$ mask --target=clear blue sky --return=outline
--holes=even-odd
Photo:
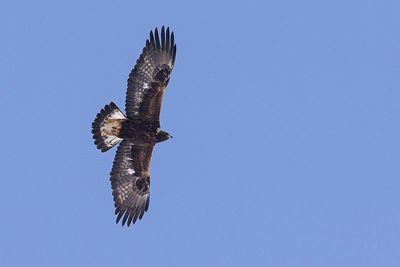
[[[0,79],[1,119],[0,256],[0,266],[399,266],[400,262],[400,51],[400,3],[396,1],[155,1],[20,1],[2,0],[0,4]],[[161,125],[175,138],[156,146],[152,161],[151,207],[143,219],[130,228],[116,226],[109,177],[115,149],[103,154],[93,146],[90,130],[92,120],[103,105],[112,101],[123,108],[128,74],[142,49],[150,29],[167,24],[175,31],[178,49],[176,64],[163,104]]]

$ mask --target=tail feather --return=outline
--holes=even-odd
[[[123,123],[126,119],[125,115],[121,111],[112,101],[110,104],[106,105],[97,115],[92,125],[92,131],[94,142],[98,149],[104,152],[108,150],[123,140],[118,136],[122,127]]]

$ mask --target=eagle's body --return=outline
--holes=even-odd
[[[126,140],[128,140],[133,143],[144,143],[153,144],[167,140],[171,137],[167,132],[160,131],[158,127],[147,122],[139,119],[129,119],[124,121],[122,125],[121,130],[119,134],[119,138]]]
[[[171,138],[169,134],[160,130],[159,118],[163,94],[168,84],[175,60],[176,52],[176,46],[174,42],[174,34],[169,32],[169,27],[166,31],[162,26],[160,38],[156,27],[154,35],[150,31],[150,40],[146,40],[146,45],[128,79],[128,87],[126,97],[126,117],[113,102],[105,106],[98,114],[92,125],[92,132],[97,148],[104,152],[119,143],[110,177],[116,209],[117,223],[122,217],[122,224],[132,225],[137,219],[141,219],[144,213],[149,208],[150,170],[150,161],[155,144]]]

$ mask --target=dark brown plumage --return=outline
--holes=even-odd
[[[168,83],[175,62],[176,48],[174,41],[174,34],[167,28],[162,27],[160,37],[157,28],[150,35],[142,52],[129,76],[126,97],[126,117],[113,102],[103,108],[98,114],[92,125],[92,131],[96,146],[103,152],[120,143],[116,153],[110,178],[115,204],[116,223],[122,219],[122,224],[132,224],[143,217],[144,212],[148,210],[150,194],[150,164],[152,152],[156,143],[164,141],[172,136],[161,130],[159,119],[163,95]]]

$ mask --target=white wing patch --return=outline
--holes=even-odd
[[[145,81],[140,85],[137,86],[140,87],[140,90],[135,90],[137,91],[133,92],[134,98],[136,99],[133,105],[134,107],[134,115],[139,115],[139,111],[141,102],[142,102],[146,91],[151,88],[150,83]],[[147,75],[152,75],[150,74],[149,74]]]
[[[149,83],[145,82],[143,84],[143,89],[150,89]]]
[[[127,168],[127,172],[130,176],[131,175],[135,173],[134,169],[130,168]]]

